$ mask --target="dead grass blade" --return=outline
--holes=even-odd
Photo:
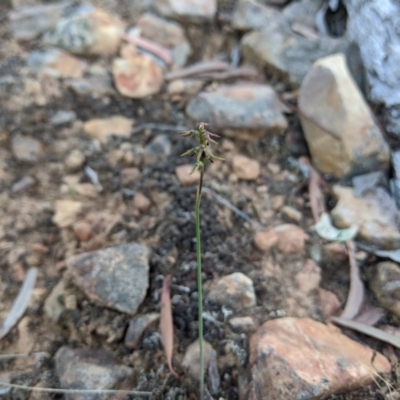
[[[2,326],[0,329],[0,339],[4,338],[15,325],[24,314],[36,282],[37,272],[38,272],[37,268],[31,268],[26,275],[24,282],[19,292],[17,297],[14,302],[8,315],[4,321]]]
[[[355,256],[355,246],[353,241],[346,242],[348,250],[349,259],[350,267],[350,288],[346,303],[345,309],[339,318],[352,319],[357,316],[360,312],[363,305],[364,299],[364,285],[362,281],[360,276],[359,269]]]
[[[340,326],[351,329],[369,336],[387,343],[400,349],[400,338],[398,337],[383,331],[383,330],[355,321],[340,317],[333,317],[329,320]]]
[[[160,329],[161,333],[162,340],[167,360],[168,367],[172,375],[178,378],[178,374],[174,370],[172,366],[173,342],[173,330],[172,309],[170,295],[170,286],[171,276],[169,275],[164,278],[161,297]]]
[[[319,221],[321,215],[326,212],[325,201],[325,197],[322,188],[324,182],[319,173],[315,170],[311,164],[309,166],[310,175],[309,178],[309,195],[311,208],[315,224]]]

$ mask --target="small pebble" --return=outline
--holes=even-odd
[[[285,206],[281,208],[281,213],[288,218],[297,222],[300,222],[302,218],[302,213],[294,208],[289,206]]]
[[[67,169],[69,172],[73,172],[78,170],[81,169],[85,162],[85,157],[82,152],[78,149],[75,149],[70,152],[65,161],[65,165]]]
[[[139,192],[134,196],[134,198],[133,202],[135,207],[140,211],[142,212],[146,212],[150,207],[151,206],[151,202],[143,193]]]
[[[189,186],[193,185],[199,181],[200,177],[200,172],[196,171],[191,174],[189,173],[193,170],[193,165],[189,164],[185,164],[185,165],[178,166],[175,171],[177,177],[182,186]]]

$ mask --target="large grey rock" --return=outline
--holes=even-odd
[[[132,369],[123,365],[118,364],[116,360],[113,358],[112,354],[100,349],[74,349],[67,347],[61,347],[55,355],[56,371],[60,381],[61,388],[66,389],[82,389],[86,390],[91,389],[103,390],[112,389],[122,380],[132,375]],[[100,400],[105,398],[100,392],[93,394],[86,394],[70,393],[65,395],[67,400]]]
[[[400,3],[396,0],[346,0],[346,6],[348,13],[348,21],[347,30],[349,38],[358,44],[361,56],[366,72],[369,89],[369,98],[372,102],[384,105],[384,112],[387,132],[400,139],[400,71],[398,67],[400,63],[400,32],[398,28],[398,22],[400,15]]]
[[[149,266],[148,262],[149,250],[146,246],[134,243],[130,244],[125,244],[72,257],[68,262],[68,267],[71,272],[76,284],[80,287],[89,298],[101,306],[107,307],[133,315],[136,313],[138,308],[144,299],[149,285]]]
[[[202,92],[190,101],[186,109],[187,114],[195,121],[210,122],[210,129],[224,134],[224,135],[247,140],[252,140],[259,138],[268,133],[280,132],[287,127],[287,122],[282,112],[284,108],[273,89],[269,86],[265,85],[247,84],[239,84],[235,85],[221,85],[215,92]]]
[[[321,172],[332,174],[337,178],[341,178],[388,168],[390,156],[389,149],[371,112],[347,67],[345,58],[343,54],[337,54],[317,60],[302,82],[298,103],[301,122],[314,164]]]
[[[264,67],[272,73],[278,72],[291,83],[300,84],[313,63],[319,58],[345,50],[347,46],[347,40],[341,38],[337,39],[317,34],[314,30],[314,18],[322,2],[318,1],[303,0],[292,4],[285,8],[284,12],[278,14],[266,22],[261,30],[249,33],[244,36],[241,43],[243,54],[248,61]],[[295,24],[304,28],[309,34],[303,36],[293,30]]]

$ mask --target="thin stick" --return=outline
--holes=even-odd
[[[204,371],[203,334],[203,301],[202,280],[201,247],[200,215],[200,206],[203,183],[204,170],[200,170],[200,179],[197,192],[196,199],[195,209],[196,225],[196,243],[197,265],[197,275],[198,297],[198,310],[199,318],[198,316],[199,330],[199,346],[200,368],[200,400],[202,400],[204,396]]]
[[[49,388],[33,387],[15,384],[5,383],[7,382],[0,381],[0,386],[3,386],[22,390],[31,391],[53,393],[72,393],[91,394],[95,394],[99,393],[104,394],[128,394],[140,396],[150,396],[151,392],[132,391],[126,390],[101,389],[67,389]]]

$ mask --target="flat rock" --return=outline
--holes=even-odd
[[[387,359],[379,353],[352,340],[341,333],[339,329],[331,325],[325,325],[307,318],[282,318],[265,322],[250,339],[250,355],[249,364],[251,369],[252,381],[246,391],[246,399],[262,399],[275,400],[300,398],[305,400],[321,398],[332,394],[350,391],[369,384],[375,380],[376,373],[386,373],[390,371],[391,367]],[[374,368],[371,368],[371,358],[374,358]]]
[[[190,44],[185,35],[183,28],[177,23],[166,20],[149,13],[144,14],[137,20],[136,25],[140,30],[141,36],[156,42],[169,49],[171,52],[174,64],[181,67],[185,65],[188,58],[192,52]]]
[[[217,0],[160,0],[154,3],[157,12],[161,15],[165,17],[184,21],[185,22],[199,23],[213,20],[217,10]]]
[[[124,342],[126,347],[130,348],[135,349],[139,346],[141,337],[146,329],[150,326],[154,324],[159,320],[160,314],[158,313],[148,313],[146,314],[139,315],[129,321],[129,325],[125,335]]]
[[[281,18],[281,12],[274,8],[266,5],[253,2],[246,0],[239,0],[236,5],[232,21],[232,27],[238,30],[245,31],[254,30],[258,30],[264,27],[268,23],[275,18]]]
[[[111,55],[116,53],[119,47],[125,28],[125,24],[120,18],[101,9],[90,7],[82,7],[77,9],[75,13],[67,17],[60,19],[54,29],[48,32],[44,37],[45,43],[62,48],[74,54],[91,55]]]
[[[338,178],[348,177],[381,169],[388,169],[390,159],[389,148],[382,135],[369,108],[349,71],[343,54],[337,54],[319,60],[314,64],[302,83],[299,96],[299,105],[301,122],[314,164],[321,172],[331,174]]]
[[[253,180],[257,179],[260,173],[260,165],[258,161],[241,155],[234,155],[232,159],[232,167],[235,174],[239,179],[248,180]]]
[[[133,121],[125,117],[117,115],[108,118],[100,119],[93,119],[85,122],[83,128],[85,133],[92,137],[96,139],[101,143],[106,143],[113,136],[130,137],[132,131]]]
[[[131,376],[134,370],[118,363],[114,358],[112,354],[101,349],[74,349],[64,346],[59,349],[55,355],[56,372],[59,379],[61,388],[66,389],[92,389],[103,390],[116,388],[119,382]],[[100,399],[99,394],[86,394],[70,393],[65,395],[67,400],[95,400]]]
[[[205,285],[206,299],[210,302],[223,306],[230,307],[234,309],[240,309],[256,306],[256,298],[253,281],[241,272],[236,272],[217,279]]]
[[[68,2],[63,2],[51,4],[27,6],[20,7],[12,11],[10,11],[8,15],[13,36],[16,40],[31,40],[55,26],[57,22],[61,17],[65,8],[72,3]]]
[[[254,320],[251,316],[246,316],[242,317],[236,317],[232,318],[229,320],[229,324],[235,332],[240,333],[246,333],[254,331],[256,327]]]
[[[182,361],[182,365],[187,368],[189,373],[193,378],[198,379],[200,370],[200,358],[199,343],[197,339],[196,341],[189,345],[187,348]],[[204,366],[206,371],[213,357],[216,357],[216,352],[213,348],[211,344],[204,340],[203,345]]]
[[[331,213],[333,223],[339,228],[343,229],[348,228],[353,225],[358,225],[359,229],[358,238],[381,249],[394,250],[400,248],[400,214],[396,207],[394,201],[384,188],[378,187],[369,190],[364,193],[362,197],[356,197],[353,192],[352,188],[335,185],[333,188],[333,194],[338,201]]]
[[[200,175],[199,171],[195,171],[191,174],[192,168],[193,170],[193,165],[191,164],[186,164],[178,166],[175,170],[175,173],[178,179],[182,186],[190,186],[196,184],[200,179]]]
[[[73,224],[76,220],[83,207],[83,203],[78,201],[68,200],[57,200],[54,207],[55,213],[52,219],[53,223],[57,225],[60,228],[65,228]]]
[[[114,59],[112,66],[112,72],[115,85],[119,93],[124,96],[131,98],[141,98],[155,94],[159,92],[163,83],[163,75],[162,70],[156,63],[152,57],[138,54],[130,57]]]
[[[134,243],[117,246],[72,257],[67,263],[68,267],[72,274],[75,282],[92,301],[102,306],[114,309],[118,311],[127,313],[132,315],[136,313],[138,308],[144,299],[149,285],[149,266],[148,262],[149,254],[149,250],[146,246]]]
[[[202,121],[210,123],[210,130],[222,133],[227,136],[248,140],[253,140],[261,137],[269,133],[280,132],[287,127],[287,122],[282,112],[284,109],[275,92],[270,86],[266,85],[247,84],[225,85],[221,85],[213,92],[201,92],[189,102],[186,108],[186,113],[195,121]]]
[[[43,155],[44,151],[44,147],[42,143],[36,139],[29,136],[25,136],[18,134],[13,135],[11,142],[11,149],[14,156],[20,161],[31,162],[33,163],[38,161]]]
[[[377,265],[375,271],[369,280],[370,286],[380,304],[385,308],[393,313],[400,318],[400,288],[399,284],[400,280],[400,266],[392,262],[382,262]]]
[[[74,122],[76,120],[77,116],[75,112],[71,110],[58,110],[50,119],[50,121],[49,121],[52,125],[57,126]]]
[[[287,6],[282,13],[276,14],[266,22],[260,30],[248,33],[242,39],[241,44],[243,55],[248,61],[265,68],[272,73],[278,72],[291,83],[300,84],[314,62],[319,58],[345,50],[347,45],[345,39],[335,38],[317,34],[314,29],[316,14],[322,5],[321,1],[302,0],[298,2],[294,2]],[[292,28],[294,24],[304,27],[303,31],[308,31],[311,33],[305,36],[295,32]]]
[[[265,232],[261,231],[256,233],[254,240],[255,246],[260,250],[266,252],[275,247],[282,252],[291,254],[304,253],[305,243],[308,237],[302,228],[292,224],[283,224]]]
[[[85,68],[85,63],[73,56],[61,50],[52,48],[54,49],[39,50],[31,52],[27,61],[28,66],[39,73],[45,74],[56,77],[76,78],[77,79],[82,78]]]

